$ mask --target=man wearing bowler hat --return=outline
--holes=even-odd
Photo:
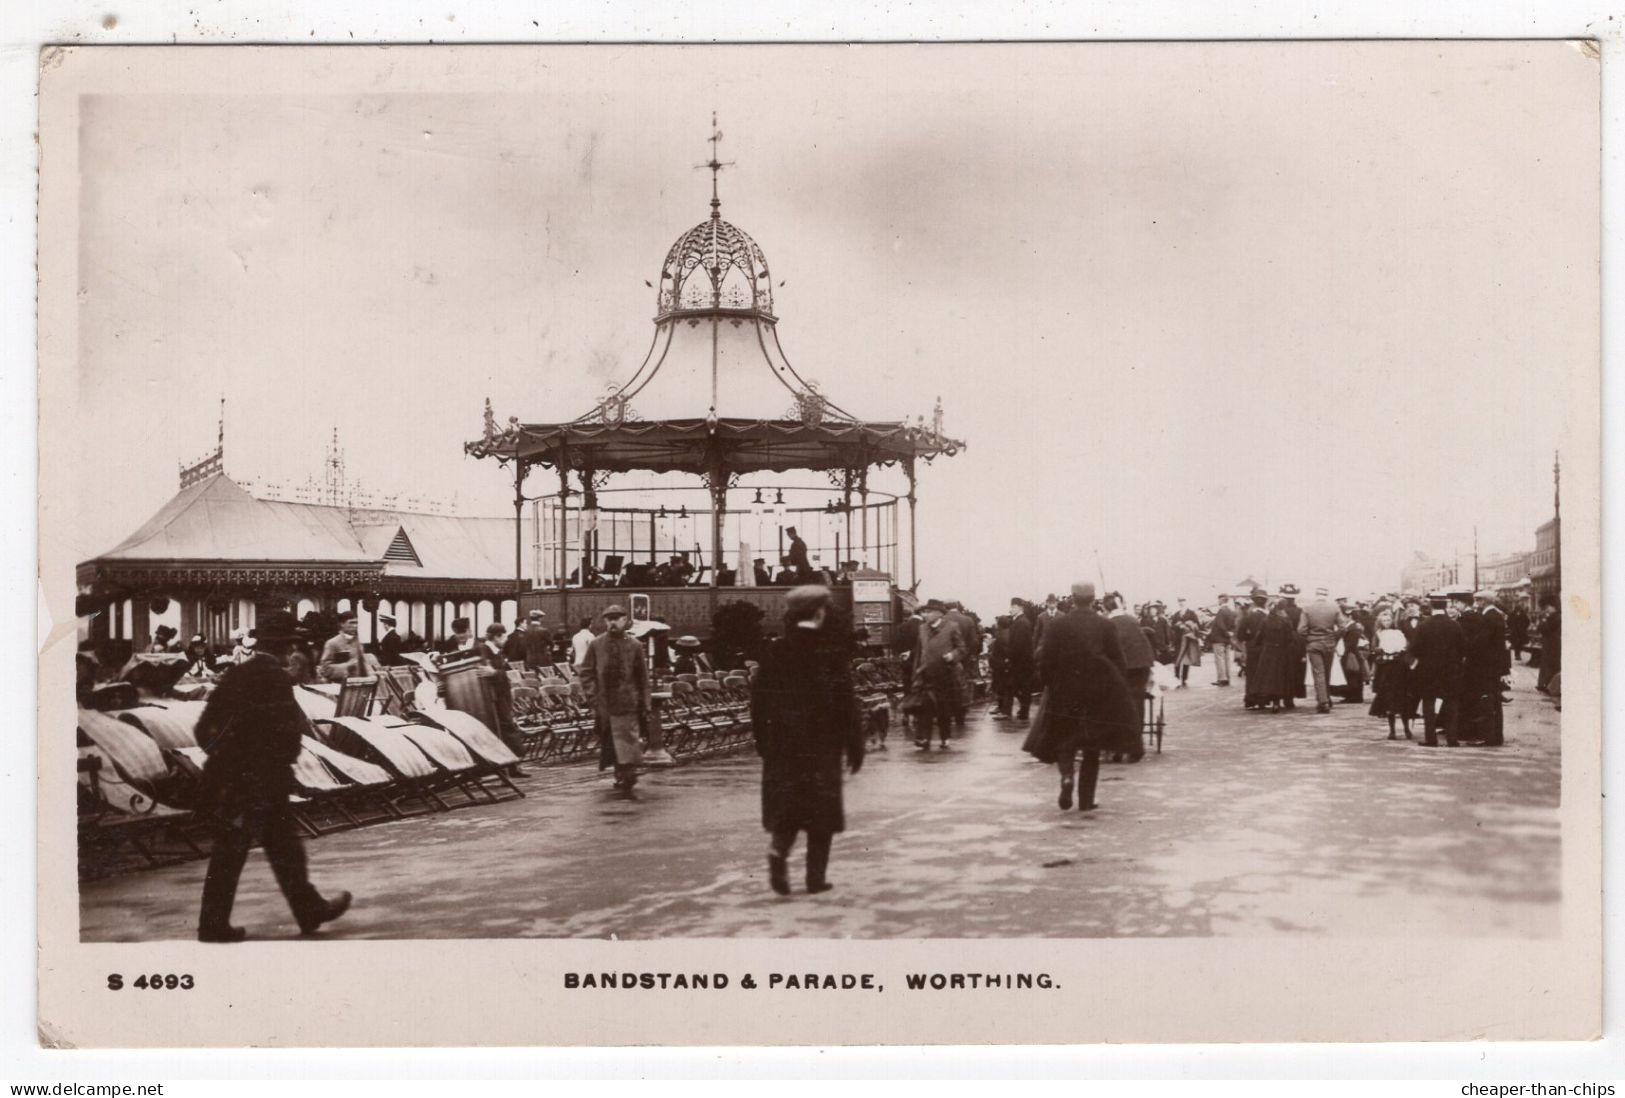
[[[930,599],[921,607],[922,619],[915,648],[915,666],[907,708],[914,713],[916,722],[916,746],[929,750],[933,726],[938,731],[941,749],[947,750],[958,702],[958,667],[965,660],[967,651],[963,634],[945,617],[947,606],[939,599]]]
[[[202,777],[201,812],[213,821],[214,839],[203,890],[198,929],[199,942],[230,943],[244,940],[247,931],[230,923],[238,882],[251,847],[257,839],[302,933],[307,935],[344,914],[351,904],[351,893],[339,892],[327,900],[309,881],[305,851],[288,801],[296,786],[292,769],[310,725],[294,697],[294,681],[285,666],[298,638],[293,616],[284,610],[263,614],[256,627],[256,654],[246,662],[230,667],[210,697],[196,727],[196,739],[208,754]]]

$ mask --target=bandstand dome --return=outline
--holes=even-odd
[[[760,420],[797,419],[814,390],[790,365],[778,340],[773,304],[771,273],[764,252],[746,232],[714,214],[679,237],[668,252],[657,282],[655,329],[650,348],[641,366],[608,394],[642,419],[661,420],[712,414],[722,418]]]
[[[596,405],[572,419],[553,423],[522,423],[516,416],[500,427],[488,405],[484,436],[465,445],[468,454],[566,470],[688,472],[710,477],[756,471],[861,469],[957,452],[965,444],[941,434],[940,412],[931,419],[866,421],[849,413],[792,365],[778,336],[771,271],[764,251],[748,233],[723,218],[714,191],[710,217],[678,236],[666,254],[657,282],[653,339],[641,363],[608,388]]]

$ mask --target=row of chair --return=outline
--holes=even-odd
[[[385,715],[370,717],[315,716],[295,764],[295,819],[311,835],[470,804],[491,803],[523,796],[505,772],[519,757],[477,719],[456,711],[438,711],[409,722]],[[207,751],[196,739],[195,728],[203,703],[167,700],[121,711],[78,710],[81,873],[94,876],[125,846],[151,866],[200,855],[209,826],[195,813]]]

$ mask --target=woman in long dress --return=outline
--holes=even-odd
[[[1387,717],[1390,741],[1396,739],[1396,718],[1401,722],[1406,739],[1413,739],[1410,724],[1415,715],[1416,701],[1411,697],[1408,685],[1409,643],[1403,631],[1395,627],[1392,610],[1385,607],[1377,614],[1376,635],[1371,647],[1371,654],[1375,667],[1373,679],[1373,700],[1369,711],[1372,716]]]
[[[1250,685],[1255,691],[1258,708],[1274,713],[1281,712],[1283,702],[1291,697],[1291,671],[1294,665],[1296,636],[1284,602],[1277,602],[1271,608],[1261,630],[1256,679],[1249,675]]]

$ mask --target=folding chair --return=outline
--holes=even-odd
[[[456,710],[444,710],[431,714],[422,714],[419,720],[433,725],[455,738],[480,762],[480,777],[493,779],[510,793],[510,797],[498,797],[493,794],[492,799],[522,798],[525,794],[515,786],[507,774],[507,769],[520,761],[520,757],[491,730],[470,715]]]
[[[343,683],[336,701],[335,716],[340,718],[353,717],[364,717],[368,715],[373,701],[377,693],[379,681],[377,677],[369,676],[361,677],[349,677]]]
[[[450,807],[438,794],[443,784],[442,771],[420,748],[398,730],[368,718],[348,717],[318,720],[314,724],[319,734],[329,746],[382,767],[394,777],[395,783],[384,792],[393,808],[403,816],[399,806],[404,799],[415,799],[424,806],[425,811],[445,811]]]

